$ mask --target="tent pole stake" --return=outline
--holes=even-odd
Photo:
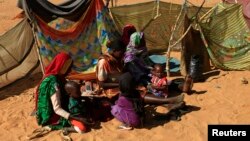
[[[36,48],[38,56],[40,63],[41,69],[44,76],[45,73],[44,66],[42,60],[39,49],[39,47],[36,36],[35,31],[35,26],[33,21],[33,25],[31,22],[32,26],[32,32],[34,37],[35,43]]]
[[[186,7],[186,0],[183,1],[185,2],[183,2],[181,10],[176,20],[174,27],[173,27],[169,41],[168,47],[166,55],[167,60],[166,63],[166,67],[167,77],[170,77],[170,65],[169,67],[170,61],[171,48],[172,50],[171,42],[173,39],[174,33],[176,29],[178,22],[182,14],[183,9]]]

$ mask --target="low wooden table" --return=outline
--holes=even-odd
[[[97,80],[96,72],[93,72],[91,73],[84,74],[80,73],[76,73],[70,74],[65,78],[71,80],[86,81],[90,81],[96,84]],[[113,94],[108,94],[103,91],[101,94],[91,94],[91,92],[84,92],[82,93],[82,97],[97,98],[105,98],[103,97],[111,98],[116,96],[120,93],[118,89],[117,93]],[[113,75],[116,76],[116,75],[117,74]]]
[[[92,94],[87,92],[83,92],[81,96],[83,97],[96,98],[103,98],[104,97],[111,98],[119,94],[120,93],[114,94],[104,94],[106,93],[98,94]]]

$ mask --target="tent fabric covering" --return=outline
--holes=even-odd
[[[102,0],[69,0],[68,2],[58,5],[54,5],[44,0],[20,0],[21,6],[29,19],[37,29],[35,33],[43,63],[46,66],[59,51],[68,52],[74,60],[74,70],[81,72],[85,72],[91,69],[96,64],[98,56],[107,50],[106,45],[107,41],[120,37],[114,24],[115,23],[120,32],[123,26],[128,23],[134,24],[138,30],[144,29],[149,50],[157,49],[166,50],[171,32],[171,30],[181,9],[181,5],[160,2],[159,17],[154,20],[152,20],[156,15],[156,5],[154,2],[125,6],[111,8],[113,19],[110,17],[108,9],[104,5]],[[250,33],[242,13],[242,7],[236,4],[232,5],[223,5],[219,4],[214,10],[211,15],[200,24],[205,37],[204,43],[209,54],[210,58],[215,66],[221,69],[228,70],[250,70],[249,60],[250,61],[249,53],[250,45]],[[27,75],[35,68],[39,65],[38,57],[36,52],[36,48],[33,46],[34,40],[31,27],[26,18],[16,26],[0,37],[0,88],[9,84],[18,79]],[[174,40],[179,39],[183,32],[184,15],[182,15],[180,22],[177,27],[177,31],[174,36]],[[197,11],[199,7],[189,7],[187,12],[190,19]],[[204,14],[209,8],[201,11],[200,15]],[[248,11],[244,14],[245,18],[249,15]]]
[[[112,40],[119,37],[119,34],[114,26],[113,21],[110,16],[107,9],[102,1],[103,0],[93,0],[88,9],[82,15],[77,22],[70,21],[64,18],[58,18],[48,23],[47,23],[41,18],[37,15],[35,15],[37,24],[37,40],[39,45],[40,51],[41,57],[42,55],[42,60],[45,66],[49,63],[58,52],[68,52],[74,61],[73,69],[79,72],[84,72],[93,70],[98,58],[101,54],[107,50],[106,43],[108,40]]]
[[[67,2],[63,3],[59,5],[55,5],[52,3],[46,0],[19,0],[18,3],[18,7],[22,8],[25,12],[26,10],[26,15],[30,15],[27,17],[32,17],[30,14],[31,11],[35,13],[44,20],[48,22],[55,19],[59,17],[63,17],[64,18],[75,21],[79,19],[89,6],[91,1],[92,0],[71,0]]]
[[[150,55],[149,57],[150,61],[151,61],[156,64],[160,64],[164,66],[166,66],[166,63],[167,59],[165,55]],[[170,67],[170,72],[172,72],[176,73],[180,71],[180,61],[178,59],[171,57],[170,59],[169,57]]]
[[[238,1],[234,0],[224,0],[225,2],[230,3],[236,3],[237,1],[237,4],[241,4],[242,5],[244,17],[247,23],[249,28],[250,28],[250,1],[248,0],[236,0]]]
[[[205,19],[206,22],[200,24],[206,40],[207,44],[207,50],[212,61],[214,65],[218,68],[226,70],[250,70],[250,57],[249,53],[250,49],[250,42],[249,38],[250,36],[250,32],[245,21],[242,13],[242,9],[241,5],[237,4],[218,4],[217,6],[208,18]]]
[[[22,21],[10,30],[1,36],[0,37],[0,88],[9,84],[16,80],[21,78],[27,75],[31,71],[39,65],[39,62],[36,50],[37,49],[33,47],[34,40],[31,28],[27,20],[28,19],[23,19]]]
[[[159,6],[159,12],[160,16],[154,20],[153,19],[157,14],[157,3],[152,1],[152,2],[143,3],[132,5],[128,5],[116,7],[112,7],[110,10],[112,15],[115,22],[120,32],[124,26],[129,23],[134,24],[138,31],[144,30],[146,40],[149,51],[166,51],[173,27],[176,21],[178,15],[182,9],[182,5],[174,4],[160,1]],[[183,21],[185,14],[183,10],[181,17],[174,35],[172,40],[176,41],[180,38],[183,33],[183,26],[184,22]],[[196,13],[198,11],[198,7],[191,6],[187,8],[188,17],[193,17]],[[203,8],[199,14],[201,17],[204,13],[211,8]]]
[[[199,57],[199,61],[200,71],[202,71],[202,73],[207,72],[211,70],[209,58],[206,47],[205,46],[201,37],[199,30],[197,30],[192,27],[191,28],[183,39],[182,42],[181,61],[181,73],[184,77],[185,76],[190,73],[190,65],[191,59],[193,55],[198,55]],[[184,29],[187,30],[192,21],[186,16],[185,15],[184,24]]]

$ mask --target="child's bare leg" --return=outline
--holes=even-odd
[[[146,94],[144,97],[144,103],[147,104],[151,104],[158,105],[165,104],[178,103],[183,101],[184,97],[184,95],[182,94],[175,97],[167,98],[161,98],[156,96],[152,94]]]

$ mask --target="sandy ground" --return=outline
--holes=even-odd
[[[161,120],[148,122],[144,128],[140,129],[135,129],[131,131],[119,131],[116,128],[120,123],[114,119],[108,122],[101,123],[101,129],[95,129],[85,134],[71,134],[72,139],[76,141],[148,141],[152,140],[159,141],[207,141],[207,128],[208,124],[250,124],[250,95],[249,93],[250,89],[249,84],[242,84],[240,79],[244,77],[250,82],[250,71],[224,71],[216,70],[217,74],[211,76],[204,83],[195,83],[193,90],[197,91],[194,94],[185,96],[185,100],[188,105],[193,107],[193,111],[181,117],[181,121],[171,121]],[[35,117],[29,116],[34,106],[33,92],[36,85],[40,80],[41,74],[36,75],[20,80],[13,84],[0,90],[0,141],[22,141],[26,140],[26,136],[31,133],[34,129],[38,128]],[[16,6],[16,0],[0,0],[0,35],[7,31],[16,24],[20,20],[11,20],[20,10]],[[34,140],[39,141],[56,141],[60,140],[59,131],[54,131],[45,136]],[[122,3],[129,3],[135,2],[131,0],[123,0]],[[174,53],[173,56],[179,57],[179,53]],[[199,0],[192,1],[196,4]],[[54,2],[60,2],[58,0]]]

